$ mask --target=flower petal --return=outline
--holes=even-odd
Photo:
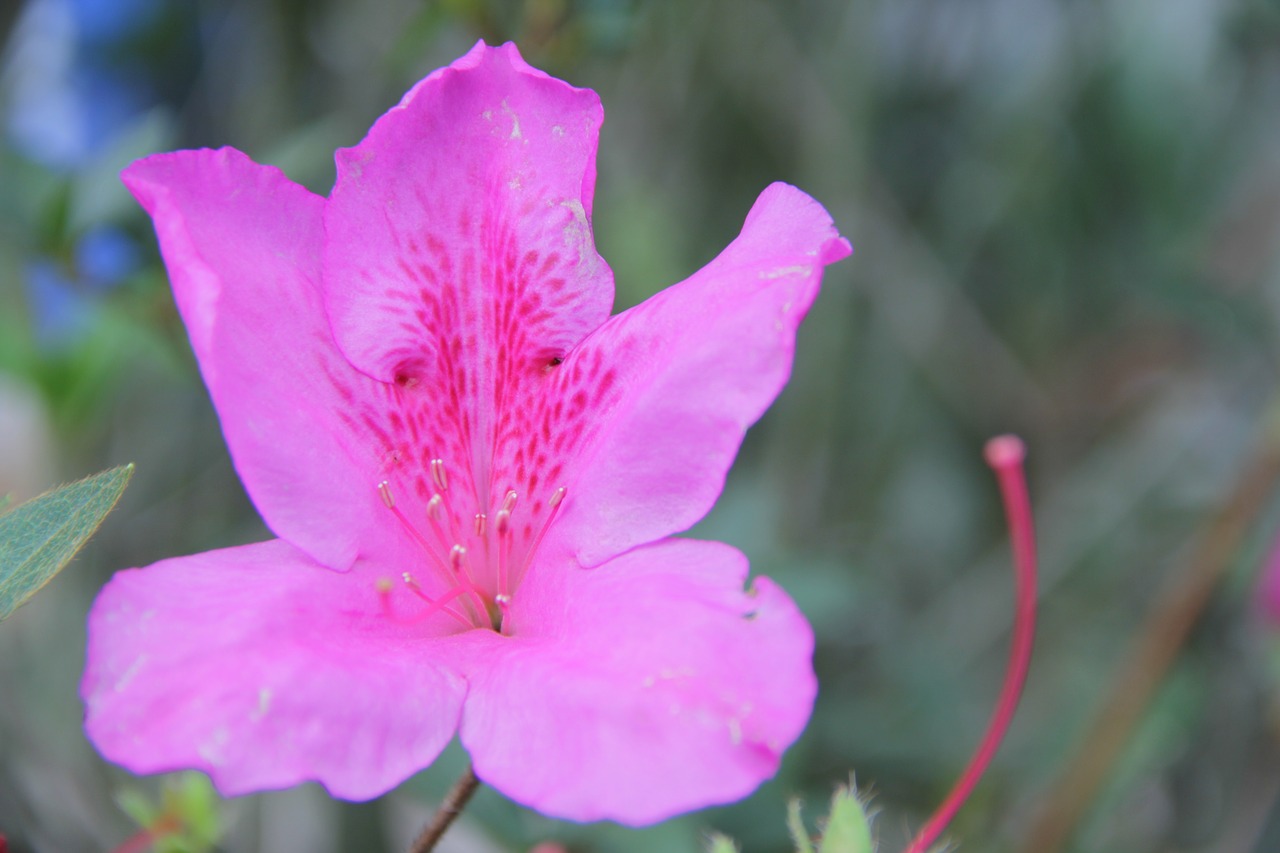
[[[386,464],[381,422],[359,413],[368,409],[387,410],[398,389],[369,379],[345,362],[334,343],[319,291],[323,200],[293,183],[277,169],[256,164],[233,148],[160,154],[136,162],[123,173],[124,182],[153,217],[178,304],[237,469],[253,501],[272,530],[330,567],[346,570],[360,554],[398,565],[407,547],[379,498],[376,488]]]
[[[339,346],[359,369],[418,394],[418,447],[447,463],[451,482],[468,496],[469,512],[491,512],[502,497],[489,463],[526,428],[521,404],[546,378],[546,367],[608,318],[613,298],[612,274],[594,249],[590,220],[601,109],[595,92],[572,87],[526,65],[513,44],[491,49],[481,43],[458,62],[429,76],[377,122],[359,146],[338,152],[338,179],[325,215],[328,238],[324,266],[326,297]]]
[[[688,279],[612,319],[565,358],[545,409],[540,432],[543,444],[528,451],[526,457],[549,456],[542,472],[548,489],[566,486],[568,496],[544,548],[570,550],[582,565],[592,566],[635,546],[687,529],[708,511],[723,488],[724,479],[747,429],[772,402],[790,375],[796,330],[816,295],[824,268],[852,252],[821,205],[794,187],[776,183],[764,191],[748,215],[740,236],[706,267]]]
[[[208,772],[223,793],[230,795],[318,780],[335,796],[361,800],[380,795],[432,761],[453,735],[466,683],[439,661],[452,660],[459,638],[433,638],[384,618],[373,582],[359,570],[345,575],[327,570],[288,543],[273,541],[163,561],[146,569],[121,572],[102,590],[90,613],[87,664],[80,692],[87,706],[86,732],[104,756],[140,774],[195,767]]]
[[[762,577],[748,593],[741,588],[748,569],[744,556],[725,544],[687,540],[669,540],[629,552],[596,569],[540,574],[521,589],[512,606],[515,635],[473,674],[460,732],[480,778],[512,798],[548,814],[578,820],[611,819],[636,826],[655,822],[680,812],[742,797],[775,772],[782,752],[800,734],[809,716],[817,687],[811,664],[813,637],[808,624],[784,592]]]

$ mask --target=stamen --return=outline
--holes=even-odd
[[[425,612],[417,615],[416,621],[422,621],[439,611],[443,611],[452,615],[461,620],[466,627],[475,628],[474,624],[464,619],[449,609],[447,605],[454,600],[472,590],[471,588],[465,585],[459,585],[446,592],[437,600],[431,603]]]
[[[448,482],[443,459],[435,458],[429,462],[431,477],[437,488],[441,492],[447,491],[448,487]]]
[[[518,498],[518,494],[513,490],[508,490],[504,498],[502,506],[502,510],[505,510],[509,515],[515,508]]]
[[[418,530],[409,520],[400,509],[396,507],[387,481],[383,481],[378,484],[378,489],[385,503],[408,533],[423,550],[430,554],[435,553],[430,545]]]
[[[1037,595],[1036,588],[1036,555],[1033,521],[1023,467],[1026,446],[1016,436],[1004,435],[990,440],[985,447],[985,458],[996,474],[1008,523],[1016,576],[1016,608],[1010,657],[1005,679],[991,722],[969,764],[945,800],[908,846],[906,853],[924,853],[943,831],[969,796],[997,751],[1015,712],[1028,671],[1034,638]]]
[[[450,543],[457,541],[458,537],[452,534],[452,517],[447,511],[444,500],[441,494],[435,493],[427,504],[427,518],[441,550],[447,552],[450,547]],[[445,522],[448,522],[448,528],[445,527]]]
[[[442,555],[441,550],[449,548],[449,541],[456,541],[457,537],[445,533],[439,522],[448,516],[443,498],[437,492],[428,503],[426,513],[440,548],[433,547],[395,504],[387,481],[382,481],[377,486],[384,502],[441,573],[441,578],[449,585],[456,583],[457,567],[450,565]],[[481,591],[474,585],[474,579],[468,575],[463,591],[471,593],[478,607],[477,614],[483,614],[487,611]],[[404,575],[405,583],[432,606],[436,603],[422,592],[407,571]],[[472,623],[450,610],[445,609],[469,627],[473,627]]]
[[[500,616],[499,623],[497,630],[501,632],[505,624],[506,619],[508,615],[511,601],[511,596],[504,594],[499,594],[494,596],[494,601],[499,611]]]
[[[477,513],[475,516],[475,532],[478,537],[483,539],[486,535],[487,521],[487,516],[483,513]]]
[[[375,582],[375,588],[379,596],[384,616],[399,624],[416,624],[439,610],[443,611],[469,629],[475,626],[464,616],[447,606],[454,596],[447,596],[438,601],[433,600],[420,589],[409,573],[405,572],[402,576],[404,583],[419,597],[428,602],[429,608],[426,613],[413,618],[398,617],[392,610],[390,598],[394,585],[390,578],[380,577]]]
[[[561,485],[553,493],[548,502],[551,508],[548,516],[532,542],[526,551],[523,563],[523,569],[527,572],[529,564],[540,545],[547,531],[551,526],[567,493],[567,488]],[[517,585],[523,580],[524,574],[514,580]]]
[[[393,583],[390,578],[380,577],[375,582],[375,589],[379,597],[381,606],[384,616],[394,619],[390,604],[390,594],[393,588]]]
[[[511,541],[510,530],[511,511],[505,507],[498,511],[495,518],[495,525],[498,541],[497,589],[500,593],[505,591],[509,588],[507,584],[507,565]],[[514,492],[509,492],[509,495],[514,495]]]
[[[434,600],[427,596],[412,576],[410,572],[406,571],[402,573],[402,583],[420,598],[430,603],[434,603]]]
[[[455,544],[450,551],[450,563],[456,573],[464,573],[467,568],[467,549],[463,546]]]

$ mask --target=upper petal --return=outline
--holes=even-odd
[[[836,231],[828,214],[817,202],[794,187],[776,183],[764,191],[748,215],[741,234],[718,257],[692,277],[612,319],[567,356],[540,408],[539,428],[530,438],[526,459],[546,459],[540,467],[544,491],[565,485],[568,494],[543,548],[556,552],[568,548],[583,565],[593,565],[635,546],[688,528],[705,514],[717,498],[745,432],[775,398],[789,377],[798,327],[818,291],[824,267],[848,255],[852,248]]]
[[[341,574],[326,570],[284,541],[274,541],[163,561],[146,569],[121,571],[103,589],[90,612],[88,653],[81,694],[86,704],[86,732],[104,756],[140,774],[194,767],[206,771],[224,794],[230,795],[317,780],[340,798],[365,799],[381,794],[431,762],[453,735],[466,686],[451,668],[453,638],[424,636],[420,628],[402,627],[383,616],[373,582],[359,572]]]
[[[426,78],[377,123],[359,146],[338,152],[338,179],[326,212],[325,291],[339,345],[358,368],[419,395],[422,452],[446,461],[451,483],[468,494],[469,512],[489,512],[493,500],[490,462],[521,427],[520,403],[542,378],[546,367],[607,318],[612,302],[612,275],[594,248],[589,218],[595,175],[595,151],[602,114],[597,96],[529,68],[512,44],[493,49],[479,43],[467,56]]]
[[[399,390],[369,378],[349,365],[335,346],[319,291],[323,200],[290,181],[277,169],[256,164],[232,148],[155,155],[136,162],[123,173],[125,183],[152,216],[177,301],[236,466],[248,492],[270,529],[330,567],[345,569],[361,554],[399,565],[408,546],[378,496],[377,485],[390,461],[382,440]]]
[[[472,663],[470,691],[464,707],[461,734],[480,778],[513,799],[548,814],[578,820],[610,819],[633,825],[653,823],[684,811],[739,799],[775,773],[782,752],[797,738],[808,719],[816,693],[811,629],[787,595],[766,579],[757,579],[750,593],[742,589],[748,567],[743,555],[722,543],[669,540],[634,550],[593,570],[576,569],[533,576],[512,603],[515,634]]]

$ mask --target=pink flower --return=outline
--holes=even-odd
[[[102,754],[138,773],[200,767],[229,795],[317,780],[338,798],[374,798],[431,763],[457,731],[479,778],[515,800],[555,816],[641,824],[746,795],[768,776],[807,722],[815,692],[811,629],[787,595],[764,577],[745,588],[747,560],[725,544],[672,538],[709,511],[743,436],[788,379],[796,328],[817,292],[823,267],[851,253],[821,206],[795,188],[777,183],[763,191],[737,239],[702,271],[635,308],[611,318],[612,273],[594,249],[590,222],[600,108],[597,97],[528,67],[513,45],[476,48],[418,84],[355,148],[339,151],[334,191],[322,199],[230,148],[155,155],[128,167],[123,179],[154,220],[178,304],[243,484],[277,540],[173,559],[115,575],[89,614],[85,729]]]

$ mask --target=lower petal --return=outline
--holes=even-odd
[[[798,737],[808,719],[817,688],[812,666],[813,636],[807,622],[784,592],[763,577],[743,591],[748,562],[740,553],[722,543],[668,540],[630,552],[591,570],[537,573],[520,592],[511,615],[516,634],[472,673],[471,691],[464,708],[461,735],[480,778],[512,798],[547,814],[577,820],[609,819],[632,825],[649,824],[688,810],[742,798],[775,773],[782,752]]]
[[[159,562],[146,569],[119,572],[100,594],[90,613],[87,664],[81,688],[89,737],[105,757],[141,774],[195,767],[208,773],[223,794],[231,795],[318,780],[335,796],[357,800],[378,796],[431,762],[448,742],[456,728],[466,685],[447,664],[454,638],[428,636],[385,618],[373,581],[361,571],[343,575],[325,569],[290,544],[277,540]]]

